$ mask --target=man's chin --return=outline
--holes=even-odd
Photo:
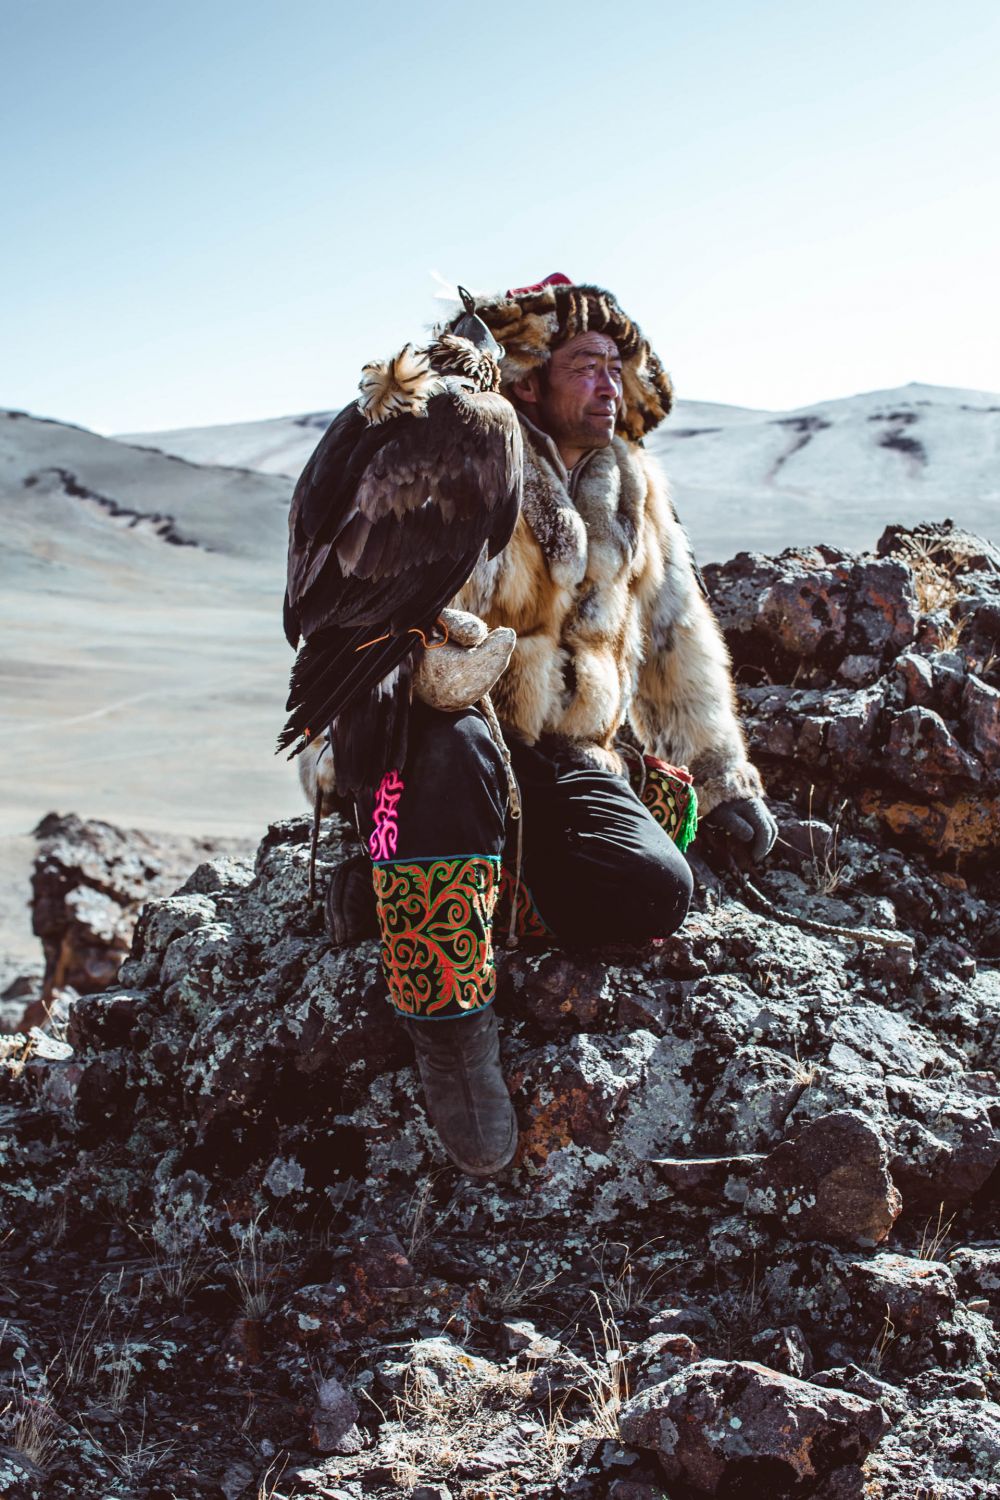
[[[595,424],[589,428],[585,439],[586,445],[591,448],[603,448],[609,446],[614,436],[614,422]]]

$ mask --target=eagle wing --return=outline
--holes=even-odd
[[[418,644],[413,630],[425,631],[468,578],[485,545],[492,557],[510,540],[521,500],[521,435],[514,408],[499,394],[471,392],[459,381],[447,381],[447,388],[428,402],[425,416],[404,415],[373,428],[353,406],[343,410],[331,425],[303,473],[292,500],[285,616],[286,632],[293,645],[304,634],[307,644],[296,663],[287,707],[292,713],[278,744],[281,749],[309,730],[315,735],[361,695],[371,691]]]

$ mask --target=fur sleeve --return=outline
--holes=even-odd
[[[737,716],[729,653],[713,615],[698,585],[686,537],[673,513],[663,475],[648,455],[641,455],[648,479],[646,522],[648,533],[647,555],[639,583],[646,650],[631,708],[631,722],[646,751],[676,764],[686,765],[693,775],[702,815],[727,800],[764,795],[760,774],[749,761],[744,737]]]

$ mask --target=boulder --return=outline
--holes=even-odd
[[[631,1398],[622,1408],[619,1427],[626,1442],[655,1451],[668,1481],[688,1485],[700,1495],[734,1497],[752,1492],[785,1495],[805,1494],[839,1466],[862,1463],[890,1424],[880,1406],[853,1394],[824,1389],[749,1361],[703,1360]]]
[[[769,1154],[747,1186],[746,1212],[780,1217],[785,1231],[803,1237],[873,1246],[886,1238],[901,1211],[902,1199],[890,1176],[888,1152],[884,1140],[859,1111],[843,1110],[819,1116]]]

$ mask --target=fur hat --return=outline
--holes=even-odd
[[[671,380],[641,331],[609,292],[593,285],[574,283],[557,272],[539,284],[476,300],[476,311],[506,352],[500,368],[503,391],[547,363],[553,350],[578,334],[595,330],[606,334],[615,341],[623,361],[624,410],[617,423],[619,433],[636,442],[653,429],[671,410],[673,395]]]

